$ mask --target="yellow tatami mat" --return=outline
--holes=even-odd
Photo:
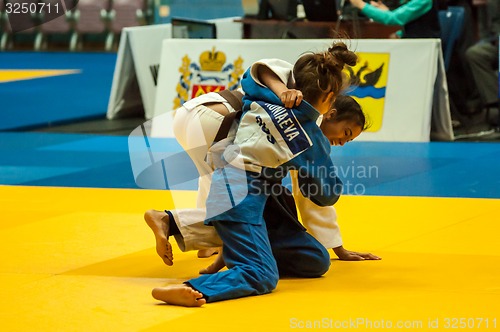
[[[301,329],[396,330],[434,331],[451,329],[485,331],[500,330],[500,246],[498,241],[500,214],[500,200],[445,198],[343,196],[337,206],[345,247],[351,250],[372,252],[382,257],[382,261],[346,262],[332,260],[331,270],[321,279],[282,279],[272,294],[209,304],[199,308],[185,308],[162,305],[150,296],[151,288],[195,277],[199,269],[209,264],[212,259],[197,259],[195,253],[181,253],[174,244],[174,266],[168,268],[156,255],[153,235],[142,219],[143,212],[150,208],[172,208],[167,191],[0,186],[0,210],[2,218],[0,225],[0,318],[2,331],[257,331],[284,331]],[[195,192],[184,192],[186,206],[192,206]]]

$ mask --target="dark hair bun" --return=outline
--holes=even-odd
[[[327,50],[332,56],[336,65],[337,66],[343,68],[345,64],[352,66],[356,65],[357,59],[357,55],[353,52],[348,49],[346,44],[342,42],[336,42]]]

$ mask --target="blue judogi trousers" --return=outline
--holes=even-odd
[[[306,278],[319,277],[328,271],[330,264],[330,256],[324,246],[308,233],[298,220],[294,202],[291,193],[284,186],[279,194],[269,196],[266,202],[263,215],[265,222],[260,224],[219,220],[212,222],[223,242],[223,256],[228,270],[209,275],[202,275],[185,283],[202,293],[208,302],[212,302],[241,297],[268,293],[275,289],[278,282],[279,277],[295,277]]]

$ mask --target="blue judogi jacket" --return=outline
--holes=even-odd
[[[323,134],[316,122],[320,114],[314,107],[305,101],[292,109],[286,109],[280,100],[271,90],[256,83],[247,69],[241,82],[245,94],[243,101],[243,111],[233,144],[224,150],[223,157],[229,164],[222,169],[217,169],[212,176],[212,185],[207,202],[207,223],[216,220],[226,220],[259,224],[263,221],[262,214],[266,199],[273,189],[280,188],[281,180],[292,170],[298,170],[299,188],[303,195],[318,205],[323,206],[333,205],[339,198],[342,188],[342,182],[337,176],[330,154],[331,147],[329,141]]]

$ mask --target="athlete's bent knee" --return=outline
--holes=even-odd
[[[260,270],[254,275],[255,281],[255,288],[259,294],[263,294],[268,293],[272,291],[276,288],[279,278],[278,272],[269,270]]]

